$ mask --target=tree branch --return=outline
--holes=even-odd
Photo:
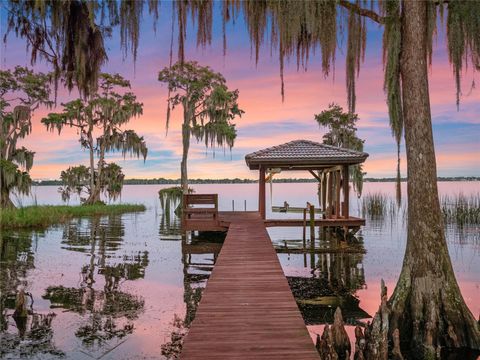
[[[339,5],[359,15],[370,18],[372,20],[380,24],[384,24],[385,22],[385,17],[383,17],[376,13],[375,11],[367,9],[362,8],[357,5],[352,3],[347,0],[339,0]]]

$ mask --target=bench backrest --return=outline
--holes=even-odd
[[[214,205],[215,210],[216,209],[218,208],[218,194],[184,194],[183,197],[183,206],[186,208],[190,206],[191,205]]]

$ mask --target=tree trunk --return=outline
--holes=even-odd
[[[180,165],[181,182],[182,188],[184,194],[188,194],[188,179],[187,168],[188,150],[190,147],[190,121],[195,113],[195,104],[190,104],[189,99],[184,99],[182,104],[183,106],[183,116],[182,135],[183,151],[182,158],[182,162]]]
[[[2,187],[0,191],[0,209],[11,209],[16,207],[10,198],[9,190],[3,187]]]
[[[188,110],[184,110],[184,122],[182,126],[182,133],[183,151],[181,165],[181,183],[182,189],[184,194],[188,194],[188,185],[187,162],[190,142],[190,138],[189,117]]]
[[[93,130],[93,126],[90,126],[88,134],[89,149],[90,171],[90,193],[88,198],[84,204],[89,205],[94,204],[101,201],[100,196],[100,186],[99,182],[100,176],[95,177],[95,172],[94,151],[93,136],[92,134]]]
[[[408,233],[406,250],[402,270],[394,292],[389,301],[391,309],[389,335],[397,328],[400,332],[402,351],[410,357],[421,358],[436,358],[440,347],[480,349],[480,331],[479,326],[464,301],[454,275],[445,237],[443,219],[438,198],[436,164],[431,119],[428,84],[427,53],[427,3],[422,1],[404,1],[402,19],[402,42],[401,71],[407,164],[408,188]]]

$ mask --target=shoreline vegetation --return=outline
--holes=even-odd
[[[125,213],[142,212],[146,210],[145,205],[135,204],[118,204],[112,205],[97,204],[93,205],[38,205],[9,209],[3,209],[0,213],[0,229],[4,230],[25,229],[29,228],[34,229],[45,228],[52,225],[62,223],[72,218],[79,217],[105,215],[121,214]]]
[[[177,185],[181,183],[180,179],[152,178],[154,179],[128,179],[124,180],[124,185]],[[237,184],[258,183],[259,180],[234,178],[232,179],[227,178],[223,179],[189,179],[189,184]],[[317,182],[317,180],[313,178],[295,178],[273,179],[273,183],[306,183]],[[480,176],[460,176],[458,177],[438,177],[437,181],[441,182],[452,181],[480,181]],[[63,185],[62,181],[58,180],[34,180],[32,186],[59,186]],[[397,178],[365,178],[363,182],[395,182]],[[406,182],[407,178],[402,178],[400,182]]]

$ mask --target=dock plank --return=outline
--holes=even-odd
[[[259,213],[244,212],[229,216],[230,225],[228,233],[197,310],[195,318],[185,339],[180,359],[186,360],[205,359],[320,359],[318,354],[310,337],[284,274],[277,256]]]

